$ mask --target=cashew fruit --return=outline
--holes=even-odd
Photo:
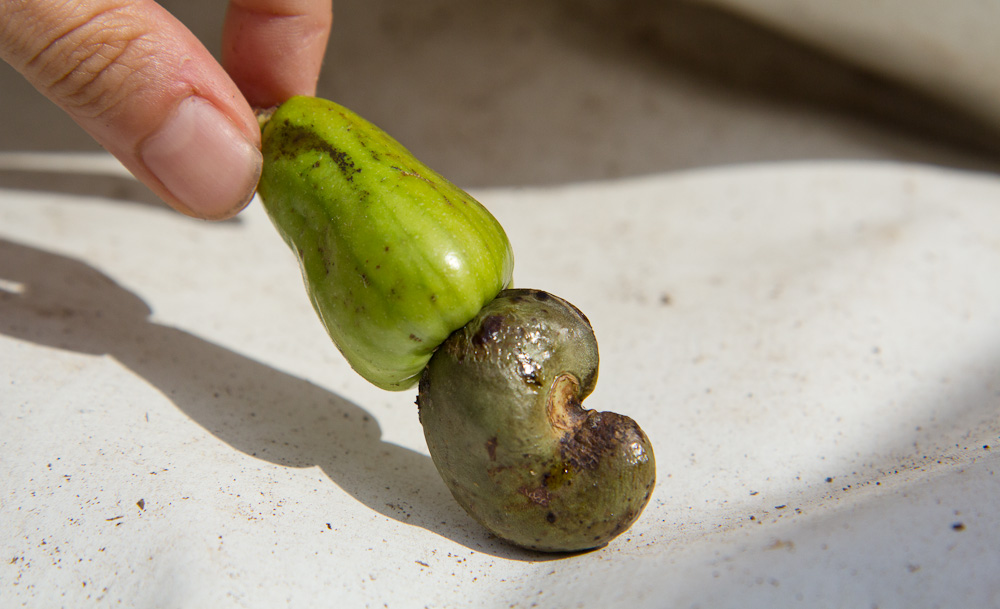
[[[294,97],[278,107],[262,127],[263,170],[257,191],[270,218],[299,261],[309,297],[329,335],[353,368],[371,383],[388,390],[402,390],[414,386],[435,349],[455,330],[466,324],[511,281],[514,255],[502,227],[480,203],[416,159],[409,151],[377,127],[335,102],[311,97]]]
[[[454,497],[474,518],[499,537],[528,548],[545,551],[579,551],[602,546],[629,527],[648,503],[656,479],[653,450],[645,434],[631,418],[613,413],[585,410],[580,403],[594,390],[598,371],[598,346],[588,319],[569,302],[540,290],[504,290],[473,319],[444,342],[431,359],[419,383],[419,415],[431,457]]]

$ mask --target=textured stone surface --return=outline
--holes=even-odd
[[[543,286],[585,309],[601,344],[601,378],[588,406],[616,410],[641,422],[657,453],[658,483],[649,505],[630,531],[599,551],[559,560],[516,550],[488,536],[454,501],[428,458],[412,395],[380,392],[355,375],[329,342],[302,291],[296,263],[256,203],[235,221],[217,224],[193,221],[167,210],[91,196],[0,190],[0,536],[0,584],[6,604],[79,606],[98,598],[128,606],[304,607],[336,600],[341,606],[441,607],[463,598],[476,607],[608,606],[995,606],[1000,567],[997,470],[1000,331],[999,180],[993,176],[908,165],[804,163],[689,172],[564,188],[473,191],[506,227],[519,258],[517,286]]]

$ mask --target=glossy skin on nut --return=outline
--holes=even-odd
[[[421,420],[431,457],[456,500],[481,524],[498,536],[520,546],[541,551],[570,552],[601,547],[632,525],[648,502],[655,482],[655,464],[651,443],[633,419],[618,414],[583,409],[581,401],[591,393],[597,381],[598,355],[596,338],[586,317],[569,302],[540,290],[505,290],[462,329],[455,332],[435,353],[421,379],[418,403]]]

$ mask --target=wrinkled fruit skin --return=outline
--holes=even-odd
[[[299,259],[310,300],[333,341],[356,371],[377,386],[391,391],[413,387],[435,348],[510,283],[514,256],[502,227],[482,205],[423,164],[383,131],[342,106],[318,98],[294,97],[279,107],[265,124],[262,130],[264,163],[258,191],[270,219]]]
[[[583,409],[581,403],[597,384],[598,345],[588,320],[571,304],[544,291],[507,289],[439,347],[420,380],[418,403],[420,418],[432,460],[456,499],[473,517],[498,536],[523,547],[544,551],[579,551],[602,546],[629,527],[647,504],[655,482],[655,464],[651,445],[639,426],[629,417]]]

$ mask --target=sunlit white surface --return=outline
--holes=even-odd
[[[497,216],[514,242],[516,285],[551,290],[584,310],[601,344],[601,379],[585,405],[635,417],[653,441],[660,477],[650,505],[631,530],[602,550],[576,556],[546,556],[519,551],[491,538],[454,503],[427,456],[411,392],[387,393],[368,386],[349,370],[314,317],[293,258],[255,202],[237,221],[211,225],[166,210],[90,196],[0,189],[0,331],[0,553],[0,593],[6,606],[81,606],[99,601],[129,606],[558,607],[837,607],[996,606],[1000,600],[1000,525],[996,471],[1000,446],[1000,178],[899,164],[827,163],[735,167],[547,189],[488,190],[475,193]]]

